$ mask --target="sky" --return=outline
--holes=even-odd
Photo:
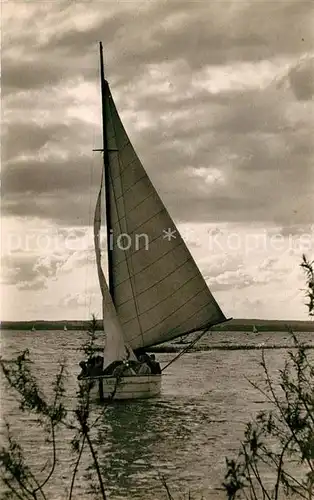
[[[314,7],[311,1],[223,1],[193,0],[58,1],[41,2],[31,0],[22,2],[2,1],[2,93],[1,320],[61,319],[88,319],[93,312],[100,316],[100,298],[95,265],[91,227],[102,163],[99,153],[91,151],[102,146],[98,42],[103,41],[106,74],[119,112],[131,140],[145,168],[183,236],[209,287],[227,317],[278,319],[307,319],[304,292],[304,277],[300,268],[302,254],[314,258],[314,170],[313,166],[314,86],[314,33],[312,26]]]

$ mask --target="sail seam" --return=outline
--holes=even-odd
[[[128,211],[128,215],[139,206],[152,196],[153,193],[152,193],[146,197],[140,202],[136,205],[130,209]],[[125,215],[120,218],[121,219],[116,220],[114,224],[115,224],[121,221],[125,218],[126,218],[126,215]],[[123,194],[120,198],[124,196],[125,193],[123,193]],[[125,206],[124,200],[123,198],[124,208]],[[116,201],[120,199],[118,197]]]
[[[161,283],[170,276],[185,265],[189,260],[190,259],[187,259],[177,267],[175,269],[165,276],[158,281],[155,282],[147,288],[139,293],[138,298],[140,296],[152,288]],[[185,282],[178,288],[176,288],[175,293],[191,279],[195,279],[196,275],[191,278]],[[117,307],[124,305],[130,301],[132,299],[129,299],[121,303],[117,304]],[[165,299],[163,299],[163,300],[158,303],[162,303]],[[173,294],[170,294],[170,295],[165,298],[167,298]],[[119,284],[117,287],[120,286]]]
[[[207,304],[206,304],[192,314],[183,322],[171,329],[172,332],[178,329],[187,322],[191,320],[191,318],[199,313],[209,305]],[[197,331],[202,329],[202,328],[206,327],[211,324],[215,324],[210,321],[208,323],[202,324],[198,327],[194,328],[193,331]],[[176,334],[174,338],[185,334],[185,332],[181,332],[177,334]],[[133,337],[130,341],[135,340],[140,336],[138,334],[137,337]],[[144,334],[148,332],[150,330],[146,330],[144,333]],[[168,340],[165,340],[161,342],[165,342]],[[191,331],[188,333],[192,333]]]
[[[162,320],[157,323],[144,332],[145,334],[148,330],[149,331],[157,326],[170,317],[183,307],[197,296],[203,291],[207,288],[204,287],[200,290],[194,295],[187,300],[177,309],[169,315],[162,318]],[[133,318],[124,323],[122,324],[126,324],[136,318]]]
[[[117,175],[117,177],[113,177],[113,180],[118,179],[123,173],[124,172],[128,169],[131,164],[132,166],[132,163],[134,163],[139,159],[136,157],[135,156],[134,160],[130,161],[121,171],[120,169],[120,175]],[[119,150],[119,154],[120,156],[120,152]],[[130,143],[131,142],[127,143],[130,144]],[[147,177],[147,174],[146,175]]]
[[[173,250],[174,250],[184,243],[184,240],[180,237],[181,238],[177,240],[178,244],[174,247],[169,250],[165,253],[162,255],[166,255]],[[164,237],[159,234],[158,236],[150,241],[149,242],[150,245],[160,239]],[[137,249],[130,255],[133,256],[139,252],[144,251],[142,250],[148,251],[144,248],[139,248],[141,249]],[[118,261],[113,267],[114,268],[125,262],[126,258],[122,260]],[[150,266],[154,264],[149,264],[151,265],[144,267],[143,270]],[[161,256],[154,262],[157,262],[159,258],[163,257]],[[139,273],[137,272],[134,276]]]
[[[151,220],[166,209],[162,208],[161,210],[150,217],[138,226],[133,229],[133,230],[127,233],[130,235],[132,234],[145,224]],[[124,218],[126,218],[126,215],[123,215],[125,216],[121,218],[120,221]]]
[[[117,202],[118,201],[130,190],[137,184],[142,180],[145,178],[147,178],[147,175],[143,175],[143,176],[139,178],[139,179],[126,189],[125,190],[122,195],[116,198]],[[118,178],[117,176],[116,179]]]
[[[188,317],[182,322],[174,327],[171,331],[177,330],[179,328],[200,312],[207,307],[213,305],[209,302],[203,305],[203,306]],[[166,319],[167,319],[181,308],[183,307],[191,300],[201,293],[204,290],[201,290],[193,297],[187,301],[181,306],[175,312],[168,316],[164,318],[158,323],[143,332],[144,335],[151,330],[155,328],[160,324]],[[191,333],[194,331],[197,331],[209,325],[215,325],[217,321],[212,320],[199,326],[194,328],[186,333],[186,334]],[[186,332],[181,332],[172,337],[167,337],[159,343],[162,343],[171,340],[171,338],[175,338],[185,334]],[[218,306],[218,311],[219,315],[223,318],[220,322],[227,320],[219,307]],[[141,335],[136,336],[129,340],[131,342],[137,339]],[[203,289],[210,292],[207,286]],[[122,324],[127,324],[129,321],[124,323]],[[149,345],[155,345],[154,343]]]
[[[144,330],[143,334],[144,334],[152,330],[169,318],[175,314],[181,309],[189,302],[202,293],[206,288],[204,287],[203,289],[198,292],[192,297],[190,298],[183,304],[177,309],[169,315],[165,317],[161,318],[163,319],[157,323],[153,326],[146,330]],[[172,329],[173,330],[177,328],[188,320],[196,314],[203,309],[208,306],[208,302],[205,305],[201,307],[201,309],[196,312],[195,311],[192,315],[185,319],[185,321],[181,323]],[[128,322],[123,323],[123,325],[125,325],[131,321],[131,320],[126,321]],[[138,336],[132,338],[131,340],[133,340],[139,337],[139,335],[136,335]]]
[[[174,336],[170,338],[173,340],[179,337],[186,336],[192,333],[199,332],[205,329],[209,329],[213,327],[213,326],[224,322],[228,320],[223,316],[225,318],[218,321],[217,320],[211,321],[206,322],[195,328],[187,330],[185,330],[182,332],[176,332]],[[150,347],[169,341],[170,340],[165,339],[157,343],[153,343],[146,346],[147,350]],[[193,316],[192,314],[188,320],[190,320]],[[137,337],[135,337],[131,340],[136,340]],[[177,326],[176,329],[178,328]]]
[[[132,277],[134,277],[153,266],[160,260],[167,255],[178,248],[183,244],[183,241],[181,241],[177,246],[171,249],[159,257],[152,263],[146,266],[132,275]],[[127,281],[127,279],[125,279],[118,284],[117,283],[116,288]],[[125,262],[125,260],[124,260],[120,263]],[[133,253],[132,255],[134,255]],[[187,262],[186,260],[185,262]]]
[[[144,311],[140,313],[141,316],[154,309],[155,308],[156,308],[164,301],[169,299],[169,297],[175,297],[176,293],[181,289],[188,283],[194,279],[195,279],[196,276],[192,276],[194,277],[190,278],[183,283],[180,287],[176,289],[174,293],[171,293],[166,297],[157,303],[150,307]],[[120,307],[126,303],[123,303],[116,307]],[[134,317],[131,319],[127,321],[130,321],[136,318]]]
[[[128,139],[124,145],[123,145],[119,151],[119,153],[120,155],[129,143],[130,145],[130,141]],[[110,140],[114,139],[115,141],[115,132],[114,130],[114,135],[108,140]]]
[[[204,305],[199,309],[191,315],[183,322],[182,322],[175,328],[179,328],[180,327],[185,323],[190,320],[194,316],[198,314],[209,305],[208,303]],[[211,322],[211,321],[206,324],[202,325],[200,325],[199,329],[200,329],[205,326],[209,325]],[[197,331],[196,329],[195,331]]]
[[[132,263],[132,259],[129,260],[126,252],[126,263],[128,271],[129,277],[133,298],[136,314],[137,312],[137,319],[139,327],[142,337],[142,342],[144,346],[144,339],[143,335],[142,328],[139,317],[138,305],[136,299],[136,295],[134,291],[135,287],[135,282],[131,279],[130,264],[132,269],[132,274],[134,274],[133,264]],[[118,137],[113,117],[112,115],[112,123],[113,129],[115,136],[116,143],[118,146]],[[119,175],[121,180],[121,163],[120,154],[117,155],[119,170]],[[111,99],[111,104],[115,112],[119,118],[117,111],[113,102]],[[128,233],[128,225],[126,217],[124,215],[126,227]],[[126,214],[125,205],[125,200],[123,199],[124,214]],[[118,215],[118,210],[116,198],[115,196],[116,209]],[[112,188],[115,197],[114,185],[112,181]],[[120,231],[121,231],[120,220],[119,222]],[[128,137],[126,133],[127,139]],[[128,142],[130,142],[129,140],[128,138]]]
[[[114,181],[120,177],[121,177],[124,172],[129,168],[129,166],[136,162],[137,158],[134,158],[133,160],[128,163],[126,167],[121,170],[120,171],[120,175],[117,176],[113,178],[113,182]],[[120,150],[117,155],[118,158],[120,155]]]

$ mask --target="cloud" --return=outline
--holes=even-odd
[[[212,220],[237,221],[254,220],[282,223],[307,223],[311,220],[312,144],[310,131],[313,117],[295,109],[289,114],[292,101],[287,89],[276,85],[277,79],[289,81],[295,95],[310,96],[309,58],[298,60],[311,44],[308,17],[308,5],[304,3],[230,3],[230,10],[219,4],[174,4],[153,2],[135,10],[124,4],[115,7],[110,1],[105,12],[96,2],[92,11],[89,4],[78,4],[72,22],[67,17],[68,10],[51,6],[23,8],[24,22],[40,15],[40,31],[25,28],[20,39],[15,37],[7,44],[4,36],[4,71],[11,94],[5,107],[8,125],[6,150],[9,161],[3,172],[4,214],[38,216],[66,224],[87,224],[90,195],[96,197],[97,174],[90,185],[88,165],[93,145],[91,119],[100,103],[96,90],[97,64],[96,41],[106,35],[105,52],[116,99],[136,148],[157,188],[176,219],[183,221]],[[20,123],[18,112],[23,107],[31,114],[33,120]],[[90,101],[93,111],[87,121],[86,99]],[[25,64],[23,68],[15,64],[17,53]],[[83,105],[79,121],[72,114]],[[169,175],[174,180],[169,188]],[[302,37],[298,31],[302,22]],[[299,112],[297,124],[294,117]]]
[[[84,129],[86,125],[82,123],[79,124],[73,120],[68,126],[63,123],[44,123],[40,124],[34,120],[34,121],[27,120],[23,122],[21,120],[17,121],[9,121],[6,132],[7,134],[3,155],[7,162],[13,159],[28,158],[37,158],[40,156],[47,156],[54,153],[54,155],[60,157],[62,153],[64,154],[72,152],[72,145],[74,139],[79,142],[86,137],[86,132],[84,136]],[[27,164],[24,166],[27,168]]]
[[[294,94],[299,101],[304,101],[313,100],[314,94],[314,57],[307,57],[302,59],[299,63],[290,69],[288,76],[289,81]]]
[[[13,285],[20,290],[34,290],[45,289],[52,280],[56,280],[81,268],[86,268],[95,261],[94,249],[86,230],[79,230],[74,229],[61,229],[57,234],[47,231],[39,232],[28,238],[28,245],[23,244],[23,238],[20,239],[21,247],[14,246],[14,249],[7,245],[7,253],[2,256],[2,283],[8,285]]]
[[[70,294],[63,298],[60,305],[64,306],[65,307],[77,307],[75,306],[81,307],[86,305],[87,297],[82,294],[78,293],[73,293],[75,294]]]
[[[236,230],[237,224],[249,232],[252,224],[264,228],[273,227],[284,236],[299,238],[312,227],[314,209],[312,192],[314,183],[312,130],[313,126],[313,32],[311,24],[311,3],[302,1],[280,2],[143,2],[134,0],[130,2],[54,2],[34,2],[18,3],[20,16],[16,16],[14,3],[5,2],[3,9],[3,44],[2,51],[4,123],[2,141],[4,145],[2,173],[2,216],[11,225],[20,218],[26,229],[30,220],[49,231],[60,228],[59,239],[72,240],[84,240],[86,227],[91,226],[102,164],[100,155],[92,156],[92,149],[101,147],[101,116],[97,41],[102,39],[104,44],[105,68],[117,106],[130,137],[147,171],[175,221],[195,227],[199,222]],[[187,242],[199,257],[202,269],[220,295],[258,287],[264,290],[279,283],[284,271],[273,262],[272,249],[253,263],[243,262],[236,251],[230,258],[202,262],[203,236],[188,235]],[[85,249],[63,246],[62,251],[46,249],[22,256],[17,248],[5,265],[8,270],[7,283],[13,283],[20,291],[41,290],[55,280],[82,270],[90,248],[90,241]],[[291,260],[299,250],[289,248]]]
[[[7,284],[16,286],[18,290],[37,290],[47,288],[47,282],[51,279],[55,278],[58,271],[63,261],[63,257],[59,255],[40,257],[32,254],[28,255],[18,254],[3,257],[2,268],[4,271],[4,282]]]
[[[62,307],[73,308],[77,307],[82,309],[87,307],[87,303],[88,304],[94,301],[99,300],[100,293],[96,293],[94,289],[89,288],[84,291],[84,293],[80,292],[78,293],[76,292],[67,294],[60,300],[59,305]]]
[[[46,288],[46,276],[42,275],[40,271],[36,270],[37,259],[32,256],[15,255],[10,257],[4,257],[2,260],[2,284],[17,286],[15,287],[19,290],[38,290]],[[47,267],[44,271],[48,271]]]
[[[2,207],[3,215],[40,217],[58,223],[66,225],[86,225],[91,224],[96,197],[99,186],[97,182],[100,176],[101,169],[92,164],[91,159],[84,156],[80,156],[69,159],[51,158],[47,161],[39,159],[22,159],[12,162],[3,169],[2,184],[3,194]]]
[[[64,2],[46,6],[30,4],[22,8],[19,21],[14,17],[12,5],[5,5],[3,14],[7,21],[8,28],[3,37],[3,66],[5,70],[4,86],[11,90],[36,88],[70,80],[80,66],[85,78],[95,79],[97,70],[97,57],[93,56],[97,41],[103,38],[108,72],[121,85],[139,76],[149,64],[159,64],[168,61],[185,60],[191,72],[201,69],[205,64],[220,65],[238,61],[259,61],[272,58],[273,54],[287,56],[294,56],[313,48],[313,36],[311,26],[311,5],[307,2],[281,2],[276,4],[261,2],[198,3],[163,2],[133,3],[106,2],[106,9],[98,2],[83,3],[71,6]],[[15,56],[19,56],[19,67],[25,78],[20,78],[14,62]],[[30,23],[33,18],[37,18],[37,29]]]
[[[3,186],[5,195],[9,193],[16,194],[26,193],[37,194],[56,194],[61,190],[68,191],[72,196],[75,191],[81,193],[88,185],[90,178],[90,172],[88,167],[90,164],[90,159],[86,157],[78,156],[76,157],[63,159],[55,158],[51,158],[47,161],[44,159],[21,159],[9,164],[8,168],[4,169],[3,178]]]
[[[247,267],[243,264],[241,264],[238,269],[223,272],[217,276],[211,277],[207,280],[208,285],[213,292],[231,290],[237,290],[254,286],[259,285],[265,286],[275,282],[282,283],[287,274],[290,269],[281,268],[274,268],[270,263],[268,268],[258,267]]]

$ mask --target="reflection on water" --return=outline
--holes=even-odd
[[[221,500],[226,497],[218,489],[224,477],[225,456],[231,457],[238,446],[238,441],[242,436],[244,425],[264,404],[259,394],[252,387],[246,379],[259,383],[262,377],[258,363],[262,357],[259,350],[241,350],[237,351],[219,350],[187,354],[170,366],[163,377],[161,395],[157,399],[129,402],[115,402],[108,406],[100,420],[96,437],[98,441],[97,449],[109,500],[128,499],[162,500],[167,498],[158,474],[164,476],[175,498],[182,498],[190,489],[193,497],[214,500]],[[2,335],[2,356],[8,359],[28,346],[34,363],[34,368],[45,393],[51,393],[51,383],[58,370],[58,361],[66,355],[69,373],[68,388],[68,406],[73,408],[81,355],[78,349],[85,337],[82,332],[20,332],[4,331]],[[20,442],[25,448],[39,470],[48,458],[48,449],[30,418],[20,415],[13,398],[2,389],[2,416],[9,419],[18,435]],[[54,500],[66,498],[65,493],[70,481],[72,460],[68,452],[68,445],[72,435],[66,430],[58,438],[58,447],[60,459],[48,498]],[[283,364],[286,351],[282,349],[266,351],[266,358],[275,377]],[[86,452],[77,480],[76,498],[86,498],[87,482],[83,471],[91,462]],[[264,342],[271,336],[271,342],[281,346],[287,342],[287,334],[265,332],[254,336],[253,342],[259,343]],[[248,334],[239,332],[230,334],[228,342],[238,344],[246,342]],[[172,358],[173,354],[163,353],[157,356],[163,366]],[[310,334],[302,334],[302,341],[313,342]],[[103,409],[98,405],[95,409],[95,416]],[[219,338],[216,333],[213,340],[216,344]]]
[[[154,480],[160,488],[160,482],[158,478],[158,471],[162,472],[165,466],[169,465],[166,459],[170,442],[172,449],[172,454],[183,450],[182,441],[187,439],[192,432],[189,423],[189,415],[174,405],[151,400],[131,403],[117,402],[109,407],[101,424],[99,435],[99,444],[102,451],[101,458],[102,469],[107,482],[113,485],[111,489],[117,494],[131,492],[135,498],[136,494],[141,496],[138,485],[144,486],[143,481]]]

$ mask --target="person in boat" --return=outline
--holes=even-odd
[[[89,358],[87,362],[82,361],[78,364],[81,368],[81,372],[78,377],[78,379],[81,379],[85,377],[95,376],[99,376],[102,375],[103,369],[103,364],[104,360],[103,357],[99,355],[95,357]]]
[[[112,375],[114,377],[134,376],[137,374],[131,366],[129,361],[123,361],[113,370]]]
[[[137,373],[139,375],[151,374],[151,369],[147,361],[147,355],[140,355],[138,359],[140,363]]]
[[[83,378],[88,376],[88,374],[87,363],[83,361],[82,360],[79,364],[79,365],[81,368],[81,372],[78,376],[78,378],[79,380]]]
[[[87,364],[88,376],[98,376],[102,374],[103,364],[103,357],[98,355],[99,356],[92,357],[88,359]]]
[[[151,373],[154,374],[161,374],[161,368],[159,362],[156,361],[155,354],[151,354],[150,357],[150,365],[149,365],[151,369]]]
[[[155,356],[154,354],[149,355],[146,353],[142,353],[138,358],[141,363],[144,363],[149,367],[150,371],[149,373],[154,374],[161,374],[161,371],[160,364],[156,361]],[[144,367],[143,370],[145,371]]]
[[[93,370],[93,374],[94,376],[98,376],[102,375],[103,369],[104,358],[102,356],[98,355],[94,358]]]
[[[108,376],[112,375],[114,370],[123,363],[121,360],[116,360],[118,361],[114,361],[111,363],[103,370],[102,375]]]
[[[122,360],[117,360],[108,365],[102,372],[102,375],[107,376],[113,376],[113,373],[116,368],[124,364]],[[126,360],[128,364],[128,365],[134,372],[136,374],[140,364],[139,363],[138,361],[132,360]]]

